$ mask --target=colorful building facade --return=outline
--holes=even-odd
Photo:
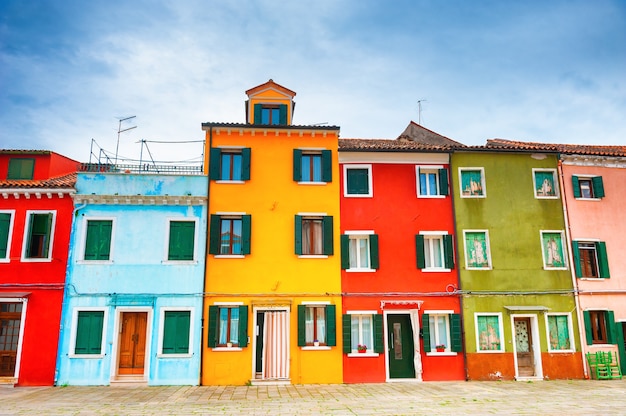
[[[0,384],[24,386],[43,385],[53,385],[54,379],[60,321],[73,207],[72,198],[78,162],[49,151],[35,151],[1,150],[0,156]]]
[[[96,167],[96,173],[80,172],[77,177],[70,257],[67,272],[67,289],[65,295],[59,349],[57,385],[107,385],[117,383],[136,383],[154,385],[199,385],[202,328],[202,295],[205,269],[207,177],[203,175],[102,172]]]
[[[247,91],[246,123],[202,123],[206,136],[206,163],[209,174],[209,239],[205,293],[202,376],[202,384],[213,385],[272,383],[338,383],[342,381],[341,299],[339,173],[337,158],[339,127],[301,126],[293,124],[294,92],[271,80]]]

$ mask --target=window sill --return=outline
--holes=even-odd
[[[198,263],[198,261],[192,260],[183,260],[179,261],[171,260],[164,260],[163,259],[162,264],[167,265],[197,265]]]
[[[468,199],[484,199],[487,197],[484,195],[460,195],[461,198]]]
[[[569,353],[569,354],[577,352],[574,350],[569,349],[567,350],[548,350],[548,353],[557,353],[555,354],[564,353]]]
[[[442,352],[432,351],[426,353],[426,356],[457,356],[458,353],[456,352],[446,351]]]
[[[598,282],[602,281],[609,280],[609,278],[595,277],[580,277],[582,278],[578,278],[578,280],[589,281],[594,281]]]
[[[377,271],[377,269],[345,269],[346,272],[353,273],[372,273]]]
[[[371,198],[374,196],[371,194],[344,194],[344,197],[349,198]]]
[[[215,255],[212,257],[216,258],[225,259],[238,259],[245,258],[245,255]]]
[[[615,344],[603,343],[599,343],[595,344],[587,345],[589,347],[594,347],[592,348],[600,347],[602,348],[615,347]]]
[[[493,269],[490,267],[479,268],[477,267],[466,267],[466,270],[484,271],[489,271]]]
[[[69,354],[69,358],[74,359],[102,359],[104,358],[106,354]]]
[[[580,201],[593,201],[598,202],[602,200],[602,198],[575,198],[575,200]]]
[[[560,196],[543,196],[535,195],[535,199],[548,199],[552,200],[556,199],[560,199]]]
[[[193,356],[193,354],[167,354],[159,353],[161,354],[157,354],[157,358],[164,359],[173,359],[188,358],[192,358]]]
[[[418,194],[417,197],[419,198],[423,198],[440,199],[445,199],[446,197],[446,195],[424,195]]]
[[[544,265],[544,270],[549,271],[553,271],[568,270],[568,268],[566,267],[545,267]]]
[[[211,351],[220,352],[236,352],[241,351],[244,349],[240,347],[215,347],[211,349],[213,350]]]
[[[377,357],[381,354],[372,352],[361,353],[355,352],[347,353],[348,357],[358,357],[362,358],[367,357]]]
[[[239,180],[216,180],[215,183],[224,184],[245,184],[245,181]]]
[[[499,353],[503,353],[506,351],[502,350],[478,350],[475,352],[480,353],[490,354]]]
[[[330,257],[327,255],[298,255],[298,258],[311,259],[325,259]]]
[[[32,262],[33,263],[37,263],[50,262],[53,260],[49,258],[20,258],[21,262],[28,263]]]
[[[298,185],[327,185],[327,182],[323,182],[305,181],[300,181],[299,180]]]
[[[318,351],[331,350],[331,347],[329,346],[304,346],[300,348],[302,349],[300,350],[307,351]]]
[[[451,270],[452,269],[442,268],[425,268],[420,270],[422,270],[422,272],[430,273],[445,272],[450,272]]]
[[[79,260],[75,263],[82,265],[101,265],[114,264],[113,260]]]

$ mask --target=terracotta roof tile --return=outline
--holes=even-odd
[[[446,152],[450,151],[455,147],[441,145],[420,143],[404,139],[339,139],[339,151],[393,151],[402,152],[415,151]]]
[[[76,181],[76,172],[64,175],[40,180],[0,180],[0,188],[7,189],[57,189],[74,188]]]
[[[487,139],[487,145],[481,148],[492,149],[504,149],[514,151],[534,151],[555,152],[567,154],[596,155],[594,156],[607,156],[626,157],[626,146],[602,145],[586,145],[564,144],[557,144],[533,142],[526,142],[501,139]]]

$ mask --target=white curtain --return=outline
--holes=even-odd
[[[304,220],[302,223],[302,232],[303,236],[302,241],[302,250],[303,254],[323,254],[323,243],[322,220]]]
[[[420,381],[422,380],[423,367],[422,366],[421,353],[419,332],[420,328],[418,310],[414,309],[410,311],[411,326],[413,330],[414,344],[415,353],[414,354],[414,366],[416,375],[416,379]]]
[[[265,312],[264,327],[264,341],[263,354],[264,362],[262,379],[289,379],[288,320],[288,316],[286,311],[276,311],[274,312]]]

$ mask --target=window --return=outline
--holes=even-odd
[[[488,232],[481,230],[467,230],[463,232],[464,236],[465,250],[465,263],[467,269],[491,269],[490,249],[489,244]]]
[[[318,216],[300,215],[295,215],[295,253],[299,255],[332,255],[334,251],[333,246],[333,217],[322,215]]]
[[[343,165],[344,181],[344,197],[373,197],[372,176],[372,165]]]
[[[461,186],[461,198],[482,198],[486,197],[486,190],[484,172],[484,168],[459,168],[459,178]]]
[[[556,169],[533,169],[534,194],[536,198],[557,198],[559,195],[558,190]]]
[[[6,261],[10,261],[10,249],[12,237],[13,223],[13,215],[14,211],[0,211],[0,262]]]
[[[187,221],[171,220],[169,222],[168,255],[167,259],[170,261],[194,261],[195,231],[196,221]]]
[[[434,167],[422,166],[416,166],[418,181],[418,186],[417,193],[419,197],[424,197],[443,196],[448,195],[448,176],[447,169]]]
[[[20,332],[23,327],[23,308],[24,302],[0,302],[0,355],[1,359],[0,364],[0,377],[12,377],[16,376],[15,372],[18,359],[17,351],[20,339]]]
[[[572,351],[571,333],[572,335],[571,319],[569,314],[547,314],[546,317],[548,332],[548,351]]]
[[[585,326],[586,340],[588,345],[599,344],[613,344],[617,343],[618,339],[615,329],[614,312],[606,310],[589,310],[583,311],[583,315]]]
[[[487,352],[492,351],[499,352],[504,351],[504,344],[502,341],[501,337],[503,333],[501,314],[475,314],[476,324],[476,330],[477,352]]]
[[[287,105],[283,104],[254,104],[254,124],[269,125],[287,125]]]
[[[565,253],[563,242],[564,238],[562,231],[540,231],[542,251],[543,265],[544,269],[554,269],[563,270],[567,268]]]
[[[336,309],[335,305],[306,304],[298,305],[298,346],[314,346],[317,342],[317,346],[336,346]]]
[[[343,329],[343,353],[359,353],[359,346],[364,346],[367,353],[384,353],[383,338],[383,316],[372,311],[355,311],[344,315],[342,319]]]
[[[209,307],[209,324],[208,345],[210,348],[221,347],[246,347],[248,335],[247,327],[248,319],[247,312],[249,307],[240,305],[218,306],[214,305]]]
[[[374,234],[345,234],[341,236],[342,269],[357,271],[364,271],[379,269],[378,250],[378,235]]]
[[[416,236],[416,247],[417,267],[426,271],[433,270],[449,270],[454,268],[454,260],[452,236],[447,234],[424,232]]]
[[[572,241],[572,250],[574,258],[574,263],[576,276],[580,278],[608,278],[610,277],[606,246],[606,242],[596,241]]]
[[[605,196],[602,176],[592,176],[586,177],[584,176],[572,175],[573,193],[575,198],[584,199],[599,199]]]
[[[81,310],[77,311],[74,350],[74,354],[79,355],[103,355],[103,335],[105,311],[101,310]]]
[[[209,179],[213,180],[238,182],[250,180],[251,148],[239,148],[235,149],[223,148],[210,148]]]
[[[243,255],[250,254],[251,250],[251,215],[231,215],[225,214],[223,215],[211,215],[210,224],[210,230],[209,253],[216,255]]]
[[[424,352],[431,352],[435,351],[439,352],[458,352],[462,351],[462,347],[460,315],[457,314],[433,311],[425,311],[422,317],[422,330],[424,342]]]
[[[293,170],[293,180],[297,182],[312,183],[328,183],[332,182],[332,152],[329,150],[308,150],[294,149],[293,154],[293,159],[294,163]]]
[[[54,220],[55,216],[54,212],[35,212],[29,211],[27,214],[26,228],[23,251],[23,259],[40,260],[50,260],[54,226]]]
[[[111,244],[112,240],[113,220],[102,220],[88,219],[86,222],[86,231],[84,255],[84,261],[106,261],[110,260]]]
[[[34,169],[35,159],[29,158],[12,158],[9,160],[7,178],[9,180],[29,180],[33,179],[34,175]]]
[[[162,354],[190,354],[190,348],[191,310],[164,310],[162,317],[163,326],[162,341]]]

